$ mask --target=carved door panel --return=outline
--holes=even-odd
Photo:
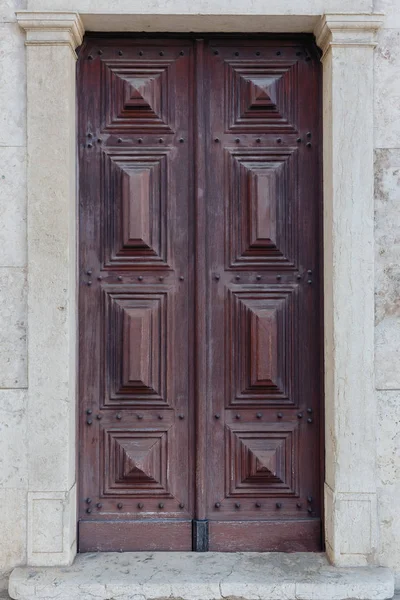
[[[312,551],[321,549],[321,427],[322,419],[321,284],[320,95],[320,72],[317,52],[308,36],[253,39],[205,36],[183,38],[87,37],[79,53],[78,74],[79,112],[78,133],[80,197],[79,270],[79,398],[79,551],[120,550]]]
[[[207,518],[209,522],[209,549],[218,550],[320,550],[320,420],[321,384],[319,266],[319,76],[318,61],[300,41],[212,40],[206,46],[207,87],[212,91],[206,99],[208,175],[207,209],[208,319],[208,439]]]
[[[191,92],[187,83],[191,75],[192,42],[167,40],[113,40],[88,38],[79,60],[80,102],[79,140],[80,160],[80,392],[82,412],[80,442],[81,482],[79,540],[80,550],[191,550],[193,505],[193,395],[190,382],[193,359],[191,324],[193,320],[192,277],[192,236],[193,219],[188,199],[192,196],[191,165]]]

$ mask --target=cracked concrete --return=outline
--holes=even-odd
[[[103,553],[79,555],[72,567],[46,568],[17,568],[11,575],[9,589],[10,597],[16,600],[102,600],[337,600],[345,599],[364,600],[386,600],[394,595],[393,576],[389,569],[371,567],[348,569],[332,567],[324,554],[302,553],[287,554],[277,553],[161,553]]]

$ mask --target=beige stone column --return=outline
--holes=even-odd
[[[336,566],[361,566],[376,562],[377,540],[376,471],[376,402],[374,390],[374,266],[373,75],[374,34],[381,24],[380,15],[328,15],[322,18],[315,31],[317,42],[323,53],[324,217],[324,292],[325,314],[325,399],[326,429],[325,531],[327,553]]]
[[[27,84],[28,230],[28,442],[28,564],[48,566],[72,563],[76,550],[76,497],[75,421],[76,401],[76,214],[75,113],[76,109],[75,86],[76,47],[82,42],[83,27],[76,13],[17,13],[18,23],[26,32]]]

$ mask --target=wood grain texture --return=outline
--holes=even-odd
[[[79,105],[80,225],[79,307],[80,329],[80,455],[79,550],[186,550],[191,548],[192,520],[209,521],[210,551],[321,550],[322,346],[321,272],[320,69],[318,53],[310,37],[228,36],[113,37],[89,35],[79,53],[78,74]]]

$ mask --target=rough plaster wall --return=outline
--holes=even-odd
[[[15,21],[14,10],[27,7],[25,0],[0,0],[0,350],[0,540],[0,573],[9,571],[14,565],[24,564],[26,557],[26,492],[27,488],[26,433],[26,397],[27,375],[26,337],[26,166],[25,162],[26,144],[25,110],[26,106],[24,36]],[[0,598],[7,579],[0,577]]]
[[[376,291],[376,380],[378,411],[378,505],[381,537],[380,556],[381,564],[391,567],[396,571],[396,587],[400,590],[400,510],[399,506],[400,488],[400,4],[399,0],[375,0],[375,11],[386,13],[384,28],[379,33],[375,59],[375,225],[376,261],[375,265]]]

